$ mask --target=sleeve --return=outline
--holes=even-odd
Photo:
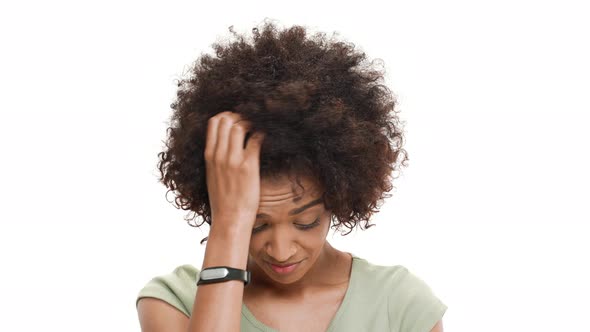
[[[171,273],[155,277],[148,282],[139,292],[136,299],[136,308],[139,299],[147,297],[156,298],[165,301],[176,308],[189,317],[191,312],[196,292],[196,276],[199,270],[189,265],[184,265],[178,267]]]
[[[411,273],[408,269],[404,268],[403,274],[399,281],[399,284],[390,295],[388,301],[388,309],[390,317],[390,322],[397,322],[398,324],[394,330],[401,332],[430,332],[437,322],[442,319],[448,307],[436,296],[428,285],[421,279]]]

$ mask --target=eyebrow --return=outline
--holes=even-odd
[[[291,215],[296,215],[301,213],[307,209],[311,207],[319,204],[323,202],[323,198],[319,198],[317,199],[312,201],[302,206],[289,211],[288,215],[293,216]],[[270,217],[269,215],[264,213],[256,214],[256,218]]]

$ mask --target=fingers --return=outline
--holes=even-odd
[[[221,162],[227,160],[229,145],[229,138],[232,127],[235,121],[238,121],[232,116],[223,116],[219,121],[218,125],[217,134],[217,140],[214,155],[214,162]]]
[[[213,159],[217,143],[217,130],[219,118],[213,117],[208,120],[207,129],[206,144],[204,154],[206,161],[212,161]]]
[[[258,155],[260,142],[257,141],[261,138],[254,135],[246,143],[245,138],[251,125],[248,121],[244,121],[239,114],[228,111],[220,113],[209,119],[208,123],[205,153],[205,159],[209,161],[222,162],[228,162],[232,166],[238,166],[244,159],[246,153],[251,154],[253,152],[246,152],[258,148]],[[251,140],[254,144],[248,144]],[[246,150],[243,148],[246,144]]]
[[[205,160],[210,162],[215,160],[219,158],[218,152],[226,149],[227,142],[223,142],[223,133],[220,133],[220,130],[223,124],[222,122],[223,118],[235,116],[230,112],[222,112],[208,119],[207,130],[206,145],[204,155],[205,153]],[[227,131],[227,128],[224,130]]]
[[[249,138],[245,151],[245,158],[248,159],[254,158],[253,159],[259,160],[260,156],[261,147],[265,137],[265,134],[261,132],[256,132]]]
[[[244,144],[246,135],[248,131],[251,126],[247,121],[239,120],[238,122],[234,123],[231,129],[229,140],[229,145],[227,153],[227,157],[230,164],[230,166],[234,166],[236,167],[243,162],[245,153],[244,148]]]

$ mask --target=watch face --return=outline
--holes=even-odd
[[[225,268],[211,268],[213,269],[208,269],[201,271],[200,275],[200,279],[204,280],[217,279],[226,277],[229,273],[229,271]]]

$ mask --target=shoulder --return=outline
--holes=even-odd
[[[442,318],[447,309],[446,305],[438,298],[428,284],[404,266],[400,265],[387,266],[374,264],[364,259],[357,258],[359,273],[361,287],[378,289],[386,297],[387,311],[389,318],[389,323],[393,331],[408,332],[430,332],[433,328]]]
[[[192,307],[197,287],[196,281],[199,271],[199,269],[189,264],[185,264],[174,268],[172,272],[156,276],[147,282],[139,292],[136,298],[136,307],[139,300],[146,297],[159,299],[171,305],[179,310],[188,317],[192,311]]]
[[[412,281],[415,281],[414,277],[406,267],[401,265],[381,265],[375,264],[365,259],[354,256],[354,259],[356,278],[360,279],[358,285],[366,291],[370,291],[373,287],[377,291],[389,297],[392,295],[397,296],[408,291],[408,287],[414,287]]]

